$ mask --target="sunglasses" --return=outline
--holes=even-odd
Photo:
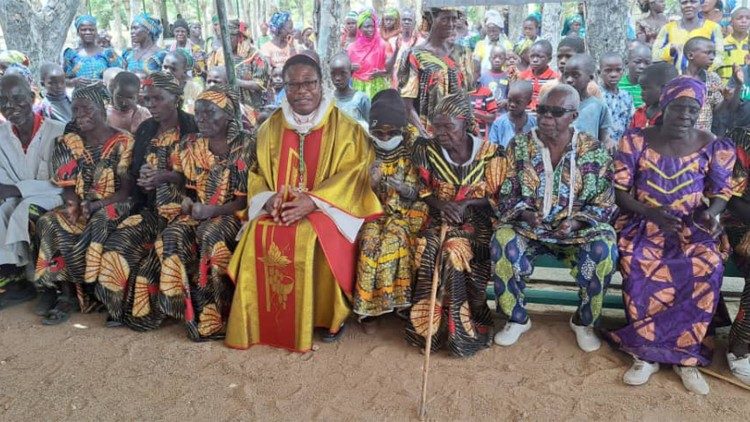
[[[384,138],[388,138],[389,139],[397,136],[402,135],[402,130],[398,129],[387,130],[379,129],[375,129],[370,131],[372,136],[382,139]]]
[[[537,113],[539,116],[546,115],[550,115],[555,118],[559,118],[567,113],[572,112],[576,112],[576,109],[570,109],[562,107],[556,106],[538,105],[537,109]]]

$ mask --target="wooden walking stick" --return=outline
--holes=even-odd
[[[728,383],[741,388],[745,390],[750,391],[750,386],[747,385],[739,381],[723,375],[716,372],[707,368],[700,367],[699,370],[701,372],[717,379],[722,380]]]
[[[447,224],[443,223],[440,230],[439,241],[439,246],[437,252],[435,262],[435,267],[433,272],[429,310],[428,315],[428,333],[426,341],[425,353],[425,357],[422,374],[422,391],[420,405],[419,416],[420,420],[424,420],[426,416],[427,382],[428,378],[431,348],[434,327],[433,326],[437,292],[437,288],[441,273],[442,255],[442,251],[443,243],[447,234],[448,228]]]

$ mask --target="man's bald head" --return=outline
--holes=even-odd
[[[594,60],[592,56],[585,53],[573,55],[569,60],[566,65],[566,69],[576,67],[587,75],[593,75],[596,71],[596,65]]]

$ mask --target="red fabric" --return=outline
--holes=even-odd
[[[655,125],[657,120],[661,115],[661,111],[657,112],[650,120],[647,116],[646,109],[648,108],[647,104],[637,108],[635,112],[631,121],[630,128],[641,128],[641,129]]]
[[[34,113],[34,121],[31,135],[31,139],[33,142],[33,139],[42,125],[44,118],[40,113]],[[11,125],[14,134],[20,139],[20,136],[15,125]],[[24,153],[26,153],[29,145],[31,144],[31,140],[28,145],[22,145]]]
[[[551,80],[556,80],[561,76],[549,67],[538,76],[534,74],[530,67],[519,74],[519,78],[523,80],[527,80],[532,82],[533,91],[532,96],[532,100],[527,110],[535,111],[538,103],[538,97],[542,86],[547,82]]]
[[[352,74],[353,78],[362,81],[369,81],[373,73],[385,71],[388,43],[383,40],[380,34],[377,22],[377,18],[373,12],[372,17],[374,25],[374,32],[372,38],[368,38],[362,33],[361,29],[357,28],[357,37],[355,42],[351,43],[347,49],[347,53],[350,59],[353,64],[358,64],[359,68]]]

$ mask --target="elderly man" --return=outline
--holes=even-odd
[[[601,344],[593,329],[601,313],[603,296],[617,262],[617,247],[615,230],[608,224],[615,210],[611,157],[601,143],[586,133],[578,133],[571,124],[578,117],[579,95],[575,89],[566,85],[556,85],[542,98],[538,107],[538,128],[526,134],[515,136],[510,142],[507,152],[509,165],[506,179],[500,190],[497,213],[501,222],[492,239],[491,250],[498,307],[510,320],[495,337],[495,343],[506,347],[513,344],[532,326],[525,307],[524,291],[526,280],[532,273],[535,258],[543,254],[551,254],[574,265],[572,272],[580,289],[580,305],[570,323],[580,348],[587,352],[597,350]]]
[[[43,213],[62,204],[61,190],[50,183],[50,159],[56,138],[62,135],[65,127],[64,123],[44,118],[32,111],[34,95],[27,81],[19,75],[5,75],[0,80],[0,113],[9,120],[0,125],[0,207],[0,308],[32,299],[35,295],[34,287],[28,282],[23,268],[29,264],[29,274],[33,276],[35,258],[32,254],[30,224]]]
[[[236,286],[225,343],[230,347],[244,349],[257,344],[264,344],[301,352],[311,350],[313,328],[324,328],[323,342],[338,340],[350,311],[349,299],[354,285],[356,254],[355,240],[364,220],[382,212],[378,199],[370,187],[368,173],[374,154],[363,128],[333,105],[331,98],[323,94],[321,67],[311,56],[300,54],[289,59],[282,69],[287,96],[282,105],[258,130],[257,165],[250,169],[248,184],[248,224],[231,260],[228,271]]]

